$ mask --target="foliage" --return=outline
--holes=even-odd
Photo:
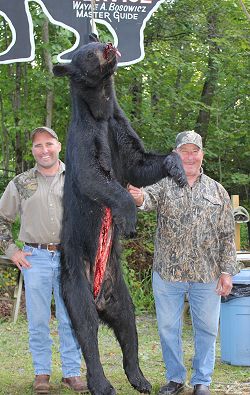
[[[154,302],[151,283],[154,242],[154,238],[156,223],[156,214],[153,212],[149,213],[143,212],[139,212],[138,216],[137,231],[137,235],[134,239],[128,240],[123,240],[123,247],[124,249],[122,257],[123,270],[126,281],[135,306],[136,311],[138,314],[146,311],[149,312],[154,312]]]
[[[249,250],[250,248],[250,241],[248,237],[248,230],[247,223],[242,223],[240,227],[240,232],[241,232],[240,236],[241,242],[241,250]]]
[[[148,22],[145,31],[145,59],[135,65],[118,69],[116,76],[117,95],[122,106],[143,140],[147,148],[165,152],[173,146],[176,133],[182,130],[194,129],[200,109],[207,110],[211,116],[206,137],[206,157],[205,168],[207,173],[222,183],[230,193],[239,193],[242,199],[249,199],[250,134],[249,129],[249,92],[248,85],[250,73],[249,62],[249,23],[238,1],[225,1],[219,4],[216,0],[178,0],[163,3]],[[70,102],[68,80],[53,78],[45,68],[43,53],[45,46],[51,54],[53,62],[57,62],[56,55],[72,45],[76,38],[71,33],[61,27],[50,24],[50,36],[49,45],[45,45],[42,40],[42,28],[45,17],[39,4],[29,3],[35,27],[36,57],[33,62],[19,64],[21,76],[18,81],[18,64],[0,65],[0,72],[2,107],[0,116],[5,133],[0,138],[1,145],[0,162],[11,170],[15,170],[17,161],[24,161],[18,168],[31,166],[32,162],[30,151],[29,133],[35,126],[46,123],[46,98],[48,86],[54,91],[53,126],[59,135],[64,147],[67,128],[70,116]],[[202,91],[209,68],[208,63],[210,54],[217,68],[216,87],[211,106],[206,106],[202,101]],[[213,40],[219,49],[211,55],[209,51],[211,40],[209,34],[208,15],[216,15],[216,29]],[[5,49],[5,36],[3,32],[8,31],[7,38],[10,42],[11,34],[6,24],[0,16],[0,26],[1,50]],[[101,39],[110,41],[110,34],[104,26],[98,25]],[[17,157],[16,147],[17,139],[21,140],[22,158]],[[18,99],[21,104],[13,110],[13,105]],[[249,0],[245,0],[246,8],[250,7]]]
[[[118,95],[127,114],[131,114],[133,109],[133,99],[131,91],[135,79],[140,79],[142,87],[141,106],[136,116],[132,118],[132,122],[147,146],[159,151],[166,151],[173,146],[176,133],[183,130],[194,129],[199,111],[205,106],[201,103],[201,94],[208,69],[209,44],[206,18],[209,12],[217,15],[217,33],[214,39],[219,48],[218,53],[213,55],[218,69],[216,88],[212,105],[206,109],[210,112],[210,120],[208,132],[206,138],[206,158],[205,167],[207,174],[219,181],[228,189],[229,193],[237,193],[241,195],[241,199],[249,197],[250,134],[249,129],[249,95],[248,90],[249,72],[249,23],[243,15],[240,7],[234,2],[224,2],[219,5],[217,1],[191,1],[179,0],[172,4],[164,3],[148,23],[145,33],[146,55],[143,61],[132,67],[119,70],[117,77]],[[236,180],[234,173],[239,175]]]
[[[201,108],[210,112],[210,119],[206,141],[206,156],[205,169],[208,174],[222,183],[230,193],[239,193],[242,199],[249,199],[249,166],[250,162],[249,99],[249,23],[239,3],[235,1],[225,1],[219,4],[216,0],[177,0],[163,3],[148,22],[145,31],[145,59],[135,65],[118,69],[115,79],[119,101],[148,149],[167,152],[173,145],[176,133],[182,130],[194,128]],[[16,144],[19,137],[22,150],[22,167],[29,167],[32,163],[30,152],[29,134],[32,129],[46,120],[46,98],[48,86],[54,91],[53,126],[59,135],[64,147],[67,128],[70,116],[70,102],[68,80],[52,78],[45,67],[43,53],[45,47],[50,51],[53,63],[57,62],[56,55],[72,45],[76,39],[71,33],[59,26],[49,24],[50,44],[45,46],[42,40],[42,28],[45,17],[40,6],[30,1],[30,7],[35,27],[36,57],[33,62],[21,64],[21,77],[18,81],[18,64],[0,65],[1,96],[3,104],[0,117],[8,135],[0,135],[0,146],[8,148],[9,161],[4,157],[6,150],[0,153],[0,166],[6,167],[6,159],[10,170],[15,170],[17,157]],[[216,29],[213,41],[219,50],[211,55],[217,68],[216,87],[211,106],[206,106],[202,101],[202,91],[209,68],[208,64],[211,39],[209,35],[208,15],[216,15]],[[2,17],[0,17],[0,49],[5,49],[5,37],[4,32],[8,30],[7,39],[10,40],[11,34]],[[110,40],[110,32],[102,25],[98,25],[101,40]],[[18,108],[12,107],[18,97],[20,104]],[[245,0],[244,5],[250,9],[250,1]],[[19,97],[17,92],[20,84]]]
[[[123,271],[129,290],[131,296],[135,307],[136,314],[146,313],[144,312],[152,313],[154,310],[154,301],[152,292],[151,279],[151,269],[146,270],[136,271],[130,267],[127,262],[123,264]],[[126,254],[129,251],[125,250]]]
[[[16,269],[8,268],[4,270],[0,270],[0,289],[1,293],[6,291],[6,292],[14,286],[16,285],[17,269]]]
[[[0,196],[1,196],[5,189],[7,185],[10,180],[8,177],[1,175],[1,170],[0,173]]]

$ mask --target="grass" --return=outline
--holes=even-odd
[[[31,358],[28,347],[28,342],[27,323],[24,316],[20,315],[16,325],[9,321],[2,321],[0,324],[0,395],[20,395],[33,394],[32,386],[33,382],[33,370]],[[152,395],[157,394],[160,386],[165,383],[165,376],[157,330],[157,326],[155,317],[146,315],[137,317],[137,326],[139,341],[139,357],[142,370],[153,386]],[[138,393],[129,384],[122,368],[122,357],[119,345],[116,341],[111,330],[101,325],[99,332],[99,343],[101,358],[105,373],[107,377],[116,389],[118,395],[134,395]],[[217,352],[216,365],[211,389],[213,395],[220,395],[229,394],[238,395],[250,393],[250,367],[238,367],[220,363],[220,346],[218,340],[217,345]],[[53,371],[51,379],[52,389],[50,394],[64,395],[73,393],[74,392],[60,387],[61,376],[59,348],[56,321],[54,318],[51,322],[51,332],[54,343],[53,350]],[[190,378],[191,372],[191,363],[193,351],[192,340],[192,328],[188,316],[185,320],[183,336],[183,344],[185,352],[185,361],[188,371],[188,379]],[[191,394],[192,390],[187,381],[187,389],[183,394]],[[85,375],[86,369],[83,361],[82,370],[83,377]]]

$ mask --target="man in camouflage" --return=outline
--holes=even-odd
[[[25,284],[26,307],[29,326],[29,343],[34,365],[35,375],[34,389],[36,393],[48,394],[50,390],[49,382],[51,371],[51,342],[49,324],[51,312],[51,300],[53,291],[56,308],[63,376],[62,384],[78,392],[87,392],[87,387],[80,377],[81,357],[80,348],[73,331],[72,326],[60,293],[60,234],[62,214],[62,201],[65,167],[59,159],[61,147],[57,134],[51,129],[46,127],[40,127],[31,132],[32,142],[32,153],[36,162],[35,167],[15,177],[8,185],[0,201],[0,247],[22,272]],[[13,239],[11,230],[12,224],[15,220],[17,215],[20,215],[21,224],[19,238],[24,244],[23,250],[17,247]]]
[[[157,209],[157,227],[155,241],[153,272],[153,287],[159,331],[164,362],[165,362],[167,383],[159,390],[159,395],[176,394],[183,390],[186,377],[186,369],[183,363],[183,354],[181,340],[182,317],[185,295],[188,297],[194,333],[195,353],[193,360],[193,372],[190,383],[194,386],[193,395],[210,395],[209,389],[215,361],[215,346],[218,327],[220,307],[220,297],[228,295],[232,287],[232,276],[238,272],[234,239],[234,220],[229,196],[223,187],[217,182],[204,174],[201,166],[204,155],[201,136],[193,131],[187,131],[177,134],[175,151],[180,155],[187,178],[187,185],[181,189],[171,178],[166,178],[155,184],[144,189],[139,189],[129,185],[129,190],[139,208],[148,211]]]

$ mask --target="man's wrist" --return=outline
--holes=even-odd
[[[221,274],[230,275],[231,277],[231,274],[227,272],[223,271],[221,271]]]

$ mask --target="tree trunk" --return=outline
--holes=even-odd
[[[248,20],[250,21],[250,14],[247,9],[243,1],[244,0],[239,0],[241,7]]]
[[[2,145],[1,143],[2,153],[1,170],[3,170],[3,173],[4,177],[8,177],[8,173],[9,157],[9,148],[10,148],[9,144],[9,140],[8,131],[5,124],[5,115],[2,97],[1,92],[0,93],[0,107],[1,119],[2,139]]]
[[[45,67],[49,75],[50,81],[48,82],[51,82],[53,75],[52,69],[53,67],[51,55],[47,48],[47,47],[49,43],[49,22],[47,18],[44,21],[42,29],[42,35],[43,41],[45,45],[43,52]],[[46,116],[45,125],[49,127],[51,127],[52,123],[53,110],[54,98],[54,91],[51,83],[49,83],[47,87],[46,98]]]
[[[15,147],[16,165],[15,169],[17,174],[21,173],[23,170],[22,162],[23,156],[22,141],[21,136],[21,132],[19,128],[20,117],[21,97],[21,87],[22,71],[22,67],[20,63],[16,63],[15,68],[15,90],[12,96],[12,101],[14,117],[14,121],[16,133],[15,140]]]
[[[23,63],[23,100],[24,114],[27,114],[28,117],[30,113],[28,94],[28,86],[27,67],[27,63]],[[30,139],[30,130],[25,126],[23,137],[23,143],[24,151],[27,155],[30,151],[30,148],[28,143]],[[29,170],[31,163],[29,162],[25,159],[26,155],[24,155],[23,158],[23,171]]]
[[[204,146],[206,141],[210,118],[210,108],[212,104],[216,88],[217,81],[218,75],[218,68],[216,60],[219,50],[217,43],[213,40],[217,35],[217,16],[213,13],[207,15],[208,29],[208,35],[209,49],[208,62],[207,73],[200,100],[204,106],[200,109],[198,117],[196,122],[195,131],[203,137]]]

